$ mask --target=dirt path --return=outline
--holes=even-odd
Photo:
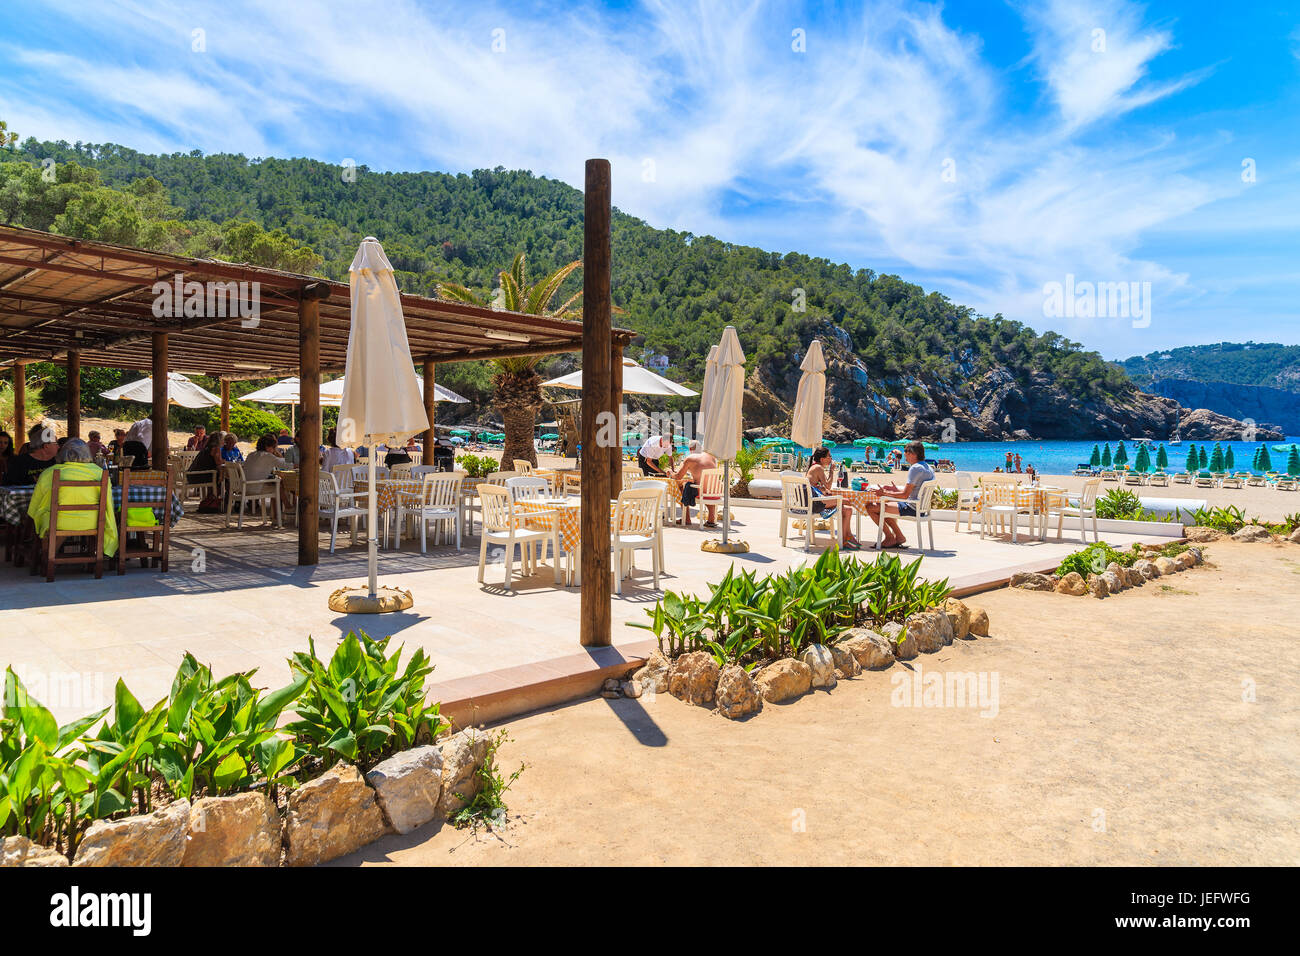
[[[389,838],[339,863],[462,864],[627,864],[868,863],[891,864],[1297,864],[1300,858],[1300,657],[1295,623],[1300,617],[1300,546],[1211,545],[1210,564],[1106,600],[1004,590],[981,596],[993,622],[993,636],[917,659],[922,673],[956,670],[998,675],[996,716],[968,707],[920,709],[891,705],[892,677],[903,669],[870,673],[787,706],[771,706],[743,725],[661,695],[656,702],[591,700],[512,721],[501,761],[510,770],[523,760],[529,765],[509,799],[513,818],[501,839],[446,828]],[[1242,700],[1248,684],[1255,688],[1255,702]]]

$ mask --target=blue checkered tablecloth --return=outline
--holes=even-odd
[[[26,514],[35,489],[34,485],[0,487],[0,520],[16,526]],[[158,504],[153,509],[160,518],[163,510],[161,504],[164,499],[165,489],[159,486],[131,486],[129,504]],[[184,509],[178,494],[173,491],[170,512],[170,522],[173,527],[184,514]],[[114,513],[121,507],[121,486],[112,486]]]

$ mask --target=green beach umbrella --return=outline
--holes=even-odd
[[[1112,457],[1109,443],[1106,444],[1102,453],[1101,463],[1104,468],[1110,468],[1112,464]]]
[[[1145,443],[1139,446],[1136,456],[1134,466],[1135,471],[1146,473],[1151,470],[1152,464],[1148,447]]]
[[[471,434],[469,430],[465,429],[451,429],[450,435],[468,438]]]
[[[1300,447],[1293,445],[1288,457],[1287,468],[1287,472],[1289,476],[1300,476]]]
[[[1203,444],[1198,452],[1199,468],[1204,469],[1208,468],[1209,458],[1205,447]]]
[[[552,433],[541,434],[541,440],[557,440],[560,436],[556,433]]]
[[[1099,467],[1101,464],[1101,455],[1100,446],[1095,443],[1089,463],[1090,467],[1095,468]]]
[[[1225,471],[1225,463],[1223,449],[1217,441],[1209,460],[1208,469],[1213,473],[1219,473]]]
[[[1272,471],[1273,467],[1270,454],[1267,445],[1261,444],[1257,452],[1257,459],[1256,468],[1261,471]]]
[[[1230,445],[1225,452],[1225,470],[1232,471],[1235,466],[1235,461],[1233,448]]]
[[[1165,447],[1163,444],[1158,448],[1156,464],[1158,469],[1162,471],[1166,470],[1169,464],[1168,455]]]
[[[1251,468],[1253,470],[1260,470],[1260,455],[1261,449],[1257,448],[1253,454]]]
[[[1188,473],[1196,472],[1199,468],[1199,460],[1197,448],[1193,443],[1189,447],[1185,468]]]
[[[1122,465],[1128,463],[1128,455],[1124,443],[1120,441],[1115,452],[1114,461],[1116,465]]]

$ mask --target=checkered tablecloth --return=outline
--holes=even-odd
[[[570,471],[551,473],[557,477],[551,482],[558,490],[562,484],[562,492],[581,491],[581,471]],[[663,483],[667,489],[668,493],[669,504],[675,506],[680,505],[682,500],[682,486],[674,479],[651,476],[638,476],[636,480],[653,480]]]
[[[376,482],[376,503],[379,510],[395,509],[398,503],[398,495],[403,493],[410,494],[420,494],[423,488],[423,478],[408,478],[406,479],[381,479]],[[368,489],[368,481],[355,481],[353,490],[363,495]],[[364,501],[364,497],[358,497],[355,501],[359,504]]]
[[[532,530],[550,530],[558,525],[562,548],[567,552],[576,553],[581,540],[581,506],[579,498],[563,501],[530,500],[522,499],[515,503],[516,509],[530,515],[526,524]],[[611,527],[614,521],[618,502],[610,502]]]
[[[19,525],[27,512],[35,489],[34,485],[0,487],[0,519],[12,525]],[[131,486],[128,504],[157,504],[152,509],[158,517],[162,517],[165,488],[154,486]],[[170,523],[174,526],[184,514],[184,509],[178,494],[173,491],[170,512]],[[111,486],[114,513],[120,509],[121,499],[121,486]]]

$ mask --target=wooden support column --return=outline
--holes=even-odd
[[[320,329],[319,302],[329,296],[328,286],[313,282],[301,291],[299,305],[299,371],[301,408],[298,422],[301,435],[301,454],[299,468],[298,523],[298,562],[300,566],[317,564],[319,559],[319,490],[321,430],[320,399]]]
[[[220,395],[221,401],[220,424],[220,428],[223,433],[230,431],[230,380],[222,378],[220,382]]]
[[[160,470],[166,469],[170,453],[168,433],[169,405],[168,388],[168,333],[152,333],[152,340],[152,456],[151,467]]]
[[[81,438],[81,411],[80,407],[81,389],[81,364],[79,350],[69,350],[67,357],[67,434],[69,438]]]
[[[436,367],[434,362],[427,360],[423,364],[423,399],[428,423],[428,427],[423,435],[423,465],[434,465],[434,442],[436,437],[434,425],[435,417],[435,371]]]
[[[622,437],[623,423],[619,414],[623,398],[623,345],[615,341],[611,351],[611,372],[610,403],[616,417],[617,442],[613,444],[610,451],[611,497],[617,498],[622,489],[622,474],[623,460]]]
[[[586,647],[611,645],[611,528],[609,503],[613,493],[607,443],[621,444],[617,421],[610,422],[612,389],[612,338],[610,284],[611,255],[611,177],[609,160],[592,158],[586,162],[584,215],[583,376],[581,427],[583,454],[581,482],[581,644]]]
[[[12,450],[14,454],[27,442],[26,405],[26,385],[24,365],[19,361],[15,361],[13,368],[14,418],[13,446]]]

